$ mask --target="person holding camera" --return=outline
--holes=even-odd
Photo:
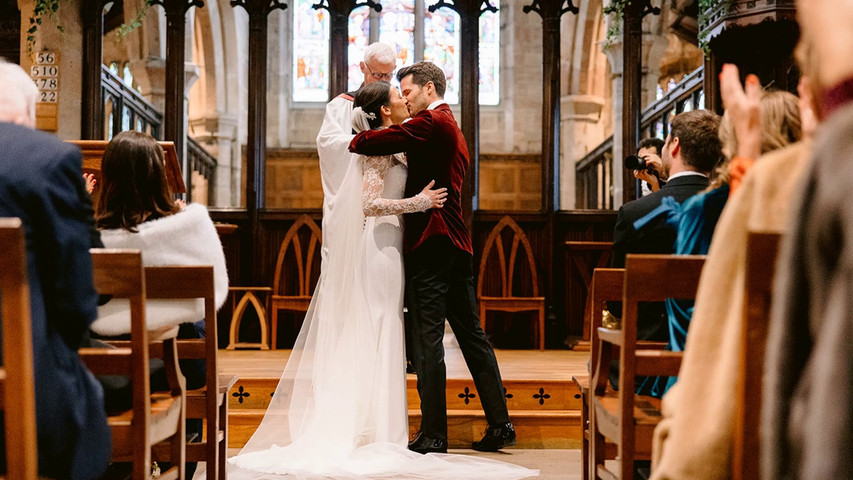
[[[659,190],[665,183],[666,177],[661,177],[662,164],[660,156],[665,142],[661,139],[652,137],[644,139],[639,143],[636,155],[628,156],[625,160],[625,166],[632,171],[635,178],[642,180],[641,185],[641,192],[643,197]]]
[[[661,150],[660,175],[668,180],[660,189],[644,197],[624,204],[619,210],[614,230],[614,241],[611,259],[611,268],[624,268],[626,253],[674,253],[674,245],[677,233],[675,228],[667,224],[665,218],[660,217],[648,222],[640,228],[635,227],[635,223],[661,205],[663,198],[671,197],[679,203],[707,188],[709,175],[722,157],[721,142],[718,135],[720,116],[705,110],[697,110],[680,114],[673,118],[669,134]],[[648,304],[639,310],[638,339],[643,340],[668,341],[667,321],[663,304]],[[613,303],[608,308],[613,315],[621,316],[621,304]],[[656,159],[647,154],[649,164],[654,164]]]

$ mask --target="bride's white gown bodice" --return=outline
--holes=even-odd
[[[364,172],[358,167],[358,180],[365,182],[360,190],[350,178],[351,194],[339,194],[336,200],[351,209],[350,201],[362,203],[339,218],[323,223],[342,230],[336,233],[337,245],[330,249],[298,339],[261,426],[239,455],[230,459],[229,477],[236,480],[270,478],[270,474],[292,478],[368,479],[375,478],[453,479],[457,478],[514,479],[527,477],[538,473],[505,463],[461,455],[419,454],[407,450],[408,428],[403,321],[403,221],[398,213],[428,209],[429,201],[423,196],[402,200],[408,167],[398,159],[389,156],[361,158]],[[350,225],[351,216],[357,216],[361,207],[367,212],[396,214],[360,217],[360,225]],[[347,233],[355,238],[340,238],[343,231]],[[339,254],[344,248],[350,249],[346,255]]]

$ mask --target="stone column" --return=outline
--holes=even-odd
[[[218,161],[216,177],[216,198],[209,199],[211,206],[222,207],[234,207],[239,206],[239,195],[240,187],[239,182],[233,180],[235,172],[239,181],[240,162],[236,155],[239,151],[238,132],[238,119],[236,115],[220,114],[213,117],[195,119],[190,122],[195,137],[199,142],[203,143],[205,147]]]
[[[604,104],[604,98],[593,95],[580,95],[576,94],[561,97],[561,122],[561,142],[562,166],[559,179],[560,191],[560,205],[562,210],[571,210],[576,208],[576,185],[575,152],[584,152],[588,147],[587,143],[582,140],[588,132],[588,127],[593,126],[599,122]]]
[[[613,97],[613,179],[612,184],[613,208],[618,209],[624,202],[624,156],[622,136],[623,114],[623,65],[622,42],[613,42],[603,49],[610,65]]]

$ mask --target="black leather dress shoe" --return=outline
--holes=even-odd
[[[516,434],[513,426],[510,422],[505,424],[497,427],[488,427],[482,440],[473,442],[472,447],[475,451],[494,452],[506,447],[516,445]]]
[[[418,432],[413,440],[408,445],[409,450],[422,454],[433,453],[447,453],[447,441],[443,439],[435,439],[428,437],[422,432]]]

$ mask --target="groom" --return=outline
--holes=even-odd
[[[471,239],[462,215],[461,189],[469,161],[465,140],[448,105],[443,99],[446,87],[445,73],[433,63],[421,62],[399,70],[397,74],[412,117],[410,121],[381,130],[360,132],[351,142],[350,151],[366,155],[386,155],[405,151],[408,158],[408,177],[404,197],[414,196],[433,179],[436,183],[435,188],[447,187],[448,194],[444,208],[405,215],[406,292],[417,348],[415,360],[422,415],[421,430],[408,446],[418,453],[447,452],[446,375],[443,341],[445,317],[452,327],[476,386],[489,426],[482,440],[471,445],[477,451],[494,451],[516,444],[516,434],[509,420],[501,377],[493,349],[480,326],[474,294]]]

